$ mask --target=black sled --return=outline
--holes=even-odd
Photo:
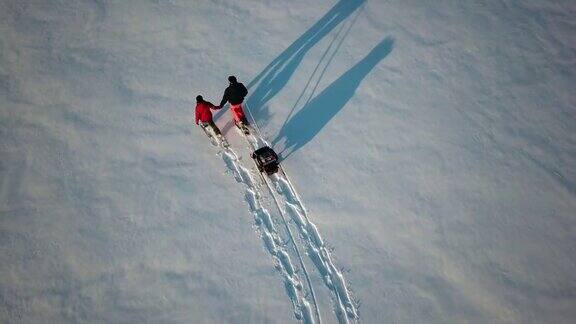
[[[255,160],[257,166],[260,172],[264,172],[268,175],[271,175],[279,171],[279,161],[278,156],[273,150],[273,149],[267,146],[263,146],[265,147],[260,148],[253,152],[251,157]]]

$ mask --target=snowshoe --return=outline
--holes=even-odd
[[[205,133],[209,139],[212,145],[214,146],[218,146],[218,142],[219,142],[217,138],[213,135],[211,131],[207,129],[207,127],[201,124],[200,125],[202,129]]]
[[[250,133],[250,131],[247,125],[244,123],[240,121],[235,123],[239,130],[245,135],[249,135]]]
[[[226,148],[230,147],[229,146],[229,144],[227,140],[223,135],[219,134],[215,136],[219,142],[221,147]]]

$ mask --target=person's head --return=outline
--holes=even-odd
[[[200,95],[199,94],[196,98],[196,101],[199,103],[204,101],[202,96]]]
[[[231,84],[233,84],[237,83],[237,80],[235,76],[230,76],[229,75],[228,80]]]

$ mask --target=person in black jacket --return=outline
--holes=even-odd
[[[243,111],[242,104],[246,95],[248,94],[248,90],[242,83],[238,82],[235,76],[228,76],[229,84],[225,91],[221,102],[218,107],[220,108],[224,106],[228,101],[230,103],[230,107],[235,124],[239,127],[249,125],[248,121]]]

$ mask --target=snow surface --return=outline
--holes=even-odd
[[[383,323],[572,323],[576,317],[576,45],[576,4],[569,0],[481,1],[348,0],[336,1],[215,0],[211,1],[157,0],[0,0],[0,323],[245,323],[309,321]],[[268,192],[253,170],[247,145],[232,127],[228,110],[216,114],[217,122],[229,139],[235,159],[210,144],[201,130],[193,125],[192,110],[197,93],[217,104],[231,74],[250,87],[247,103],[264,136],[281,155],[293,187],[276,178],[270,180],[276,191]],[[277,197],[288,222],[284,225],[272,198]],[[291,229],[295,244],[289,242],[287,229]],[[348,293],[351,305],[341,305]],[[327,278],[328,260],[334,267]]]

